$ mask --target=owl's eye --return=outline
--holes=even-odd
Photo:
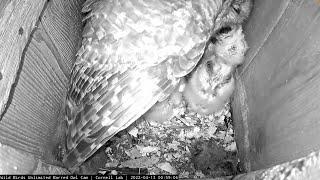
[[[229,50],[232,52],[236,52],[237,50],[237,46],[233,45],[232,45]]]
[[[206,69],[209,71],[207,72],[212,72],[213,70],[213,62],[211,61],[207,61],[206,64]]]
[[[218,32],[218,34],[225,34],[229,33],[232,29],[230,26],[225,26],[227,27],[222,27]]]
[[[215,37],[211,37],[210,39],[211,43],[215,44],[217,42],[217,38]]]
[[[227,76],[225,80],[225,81],[229,82],[231,80],[232,76],[231,74]]]
[[[231,7],[233,8],[233,10],[238,14],[240,14],[240,9],[239,5],[235,5]]]

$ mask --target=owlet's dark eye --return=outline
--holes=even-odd
[[[222,27],[218,32],[218,34],[225,34],[229,33],[232,29],[230,26],[225,26],[227,27]]]
[[[217,38],[215,37],[211,37],[210,39],[211,43],[215,44],[217,42]]]
[[[237,6],[232,6],[232,7],[237,14],[240,14],[240,8],[237,4]]]
[[[230,73],[225,79],[225,81],[229,82],[231,80],[232,76]]]
[[[206,67],[208,72],[212,72],[213,70],[213,62],[211,61],[207,61],[206,63]]]

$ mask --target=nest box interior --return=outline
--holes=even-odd
[[[320,104],[319,100],[320,78],[320,2],[316,0],[303,1],[291,0],[277,0],[271,1],[255,0],[251,15],[244,27],[247,41],[250,48],[246,55],[245,63],[236,71],[237,87],[233,98],[232,105],[237,145],[242,163],[247,171],[252,171],[267,168],[271,166],[305,156],[309,153],[320,149],[320,123],[319,118]],[[19,173],[24,174],[41,172],[62,173],[67,173],[55,159],[62,129],[63,117],[62,109],[72,65],[81,40],[82,23],[81,6],[84,0],[74,0],[70,1],[58,0],[51,1],[41,0],[24,1],[20,0],[5,0],[0,2],[0,108],[1,115],[0,128],[0,162],[9,162],[6,164],[0,163],[0,173],[12,174]],[[48,170],[48,166],[56,166],[56,171]]]

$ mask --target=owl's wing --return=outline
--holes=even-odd
[[[126,128],[153,106],[157,101],[166,98],[179,82],[179,78],[187,74],[195,67],[202,55],[214,24],[213,20],[221,5],[209,0],[199,3],[195,0],[177,0],[173,2],[166,0],[117,0],[101,1],[90,0],[85,3],[83,11],[87,13],[86,24],[83,34],[82,46],[78,52],[76,61],[73,69],[66,101],[67,135],[67,151],[64,162],[67,167],[72,168],[78,166],[89,157],[114,135],[121,130]]]

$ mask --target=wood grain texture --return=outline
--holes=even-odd
[[[0,124],[0,142],[9,145],[18,150],[32,154],[36,157],[42,159],[46,162],[53,163],[55,156],[54,149],[60,141],[59,136],[64,134],[63,130],[60,125],[63,121],[62,109],[68,84],[68,80],[72,65],[74,61],[82,31],[81,11],[82,0],[72,0],[68,1],[62,0],[53,0],[48,3],[37,29],[33,34],[32,38],[27,48],[22,68],[11,103]]]
[[[301,1],[291,0],[271,1],[257,0],[252,14],[246,27],[248,43],[250,47],[245,64],[239,70],[241,75],[240,80],[244,88],[238,86],[233,105],[234,120],[236,124],[237,143],[245,162],[249,166],[249,170],[256,170],[301,157],[315,150],[320,149],[320,113],[320,60],[320,5],[314,1]],[[247,134],[249,145],[245,148],[246,134]],[[239,94],[246,94],[245,103]],[[247,121],[247,132],[243,129]],[[248,157],[247,162],[244,157]]]
[[[41,13],[46,2],[46,0],[12,0],[10,1],[6,0],[0,2],[0,69],[0,73],[1,77],[0,82],[0,116],[4,112],[8,102],[10,93],[12,93],[13,86],[16,80],[16,75],[20,66],[22,54],[25,47],[28,42],[31,33]]]
[[[69,174],[69,171],[63,168],[51,165],[43,162],[34,156],[28,153],[21,151],[15,149],[9,146],[3,145],[0,142],[0,174],[54,174]]]
[[[318,180],[320,176],[320,153],[318,152],[314,152],[307,156],[300,159],[293,160],[293,161],[285,163],[266,169],[251,172],[244,174],[236,175],[238,176],[231,178],[234,180],[262,180],[279,179],[302,180]]]

